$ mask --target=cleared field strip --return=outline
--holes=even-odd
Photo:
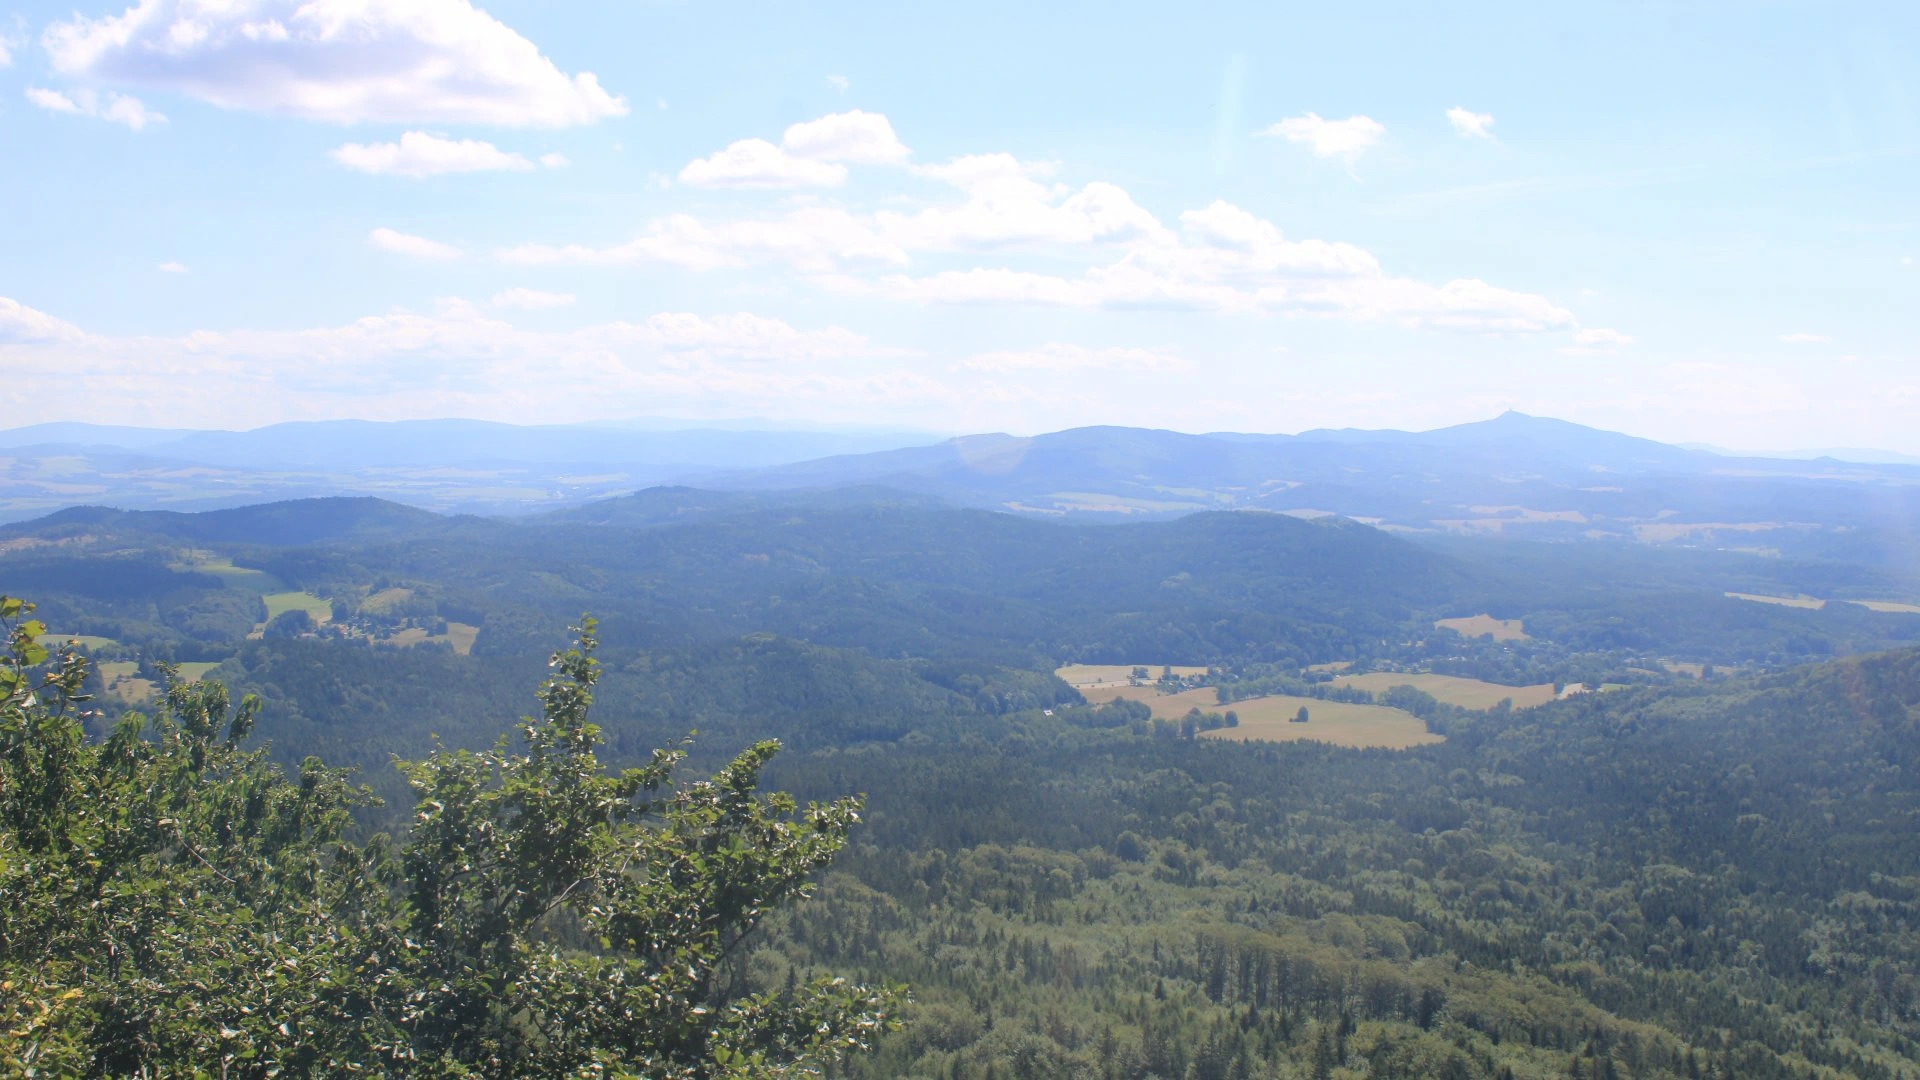
[[[1891,601],[1863,600],[1851,600],[1846,602],[1856,604],[1876,612],[1887,613],[1920,614],[1920,605]]]
[[[1352,748],[1403,749],[1442,742],[1444,738],[1428,731],[1424,722],[1403,710],[1380,706],[1351,704],[1285,695],[1256,698],[1221,705],[1213,688],[1200,688],[1172,695],[1159,694],[1153,687],[1106,686],[1081,691],[1090,703],[1100,704],[1123,697],[1148,704],[1156,717],[1177,720],[1194,707],[1209,712],[1234,711],[1240,719],[1240,726],[1201,733],[1201,737],[1241,741],[1314,741]],[[1292,722],[1302,706],[1309,710],[1309,723],[1301,724]]]
[[[1736,592],[1726,592],[1725,595],[1730,598],[1802,609],[1817,610],[1824,608],[1826,600],[1803,595],[1794,597],[1782,597]]]
[[[1856,605],[1879,613],[1920,614],[1920,604],[1885,600],[1822,599],[1802,594],[1794,597],[1784,597],[1727,591],[1724,595],[1730,598],[1810,610],[1820,610],[1830,603],[1846,603]]]
[[[1144,668],[1147,672],[1146,679],[1150,682],[1159,678],[1165,666],[1157,664],[1119,665],[1097,665],[1075,664],[1057,668],[1055,675],[1076,688],[1111,686],[1127,686],[1135,668]],[[1206,675],[1208,667],[1173,665],[1172,670],[1175,676]]]
[[[1528,640],[1521,619],[1501,620],[1486,614],[1436,620],[1435,628],[1451,629],[1467,637],[1491,636],[1495,641]]]
[[[1425,692],[1441,702],[1467,709],[1482,710],[1493,708],[1502,700],[1511,700],[1514,708],[1530,708],[1553,700],[1555,695],[1552,683],[1514,687],[1474,679],[1438,674],[1376,673],[1343,676],[1334,680],[1335,685],[1355,687],[1378,695],[1403,685]]]

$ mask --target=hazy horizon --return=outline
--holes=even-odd
[[[1669,442],[1920,452],[1906,415],[1920,404],[1914,223],[1918,17],[1912,9],[1837,14],[1823,5],[1699,6],[1643,18],[1489,5],[1377,15],[1227,5],[1191,12],[974,7],[962,12],[819,12],[410,0],[359,13],[347,35],[317,6],[262,0],[216,9],[174,0],[26,0],[0,35],[0,135],[34,164],[0,174],[0,200],[19,208],[0,258],[0,355],[10,366],[8,420],[238,428],[333,417],[583,423],[642,414],[1029,433],[1102,423],[1186,430],[1432,429],[1516,409]]]

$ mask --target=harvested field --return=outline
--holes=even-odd
[[[1281,695],[1249,699],[1221,706],[1214,688],[1201,688],[1172,695],[1159,694],[1153,687],[1110,686],[1082,692],[1095,705],[1123,697],[1148,704],[1155,716],[1176,721],[1194,707],[1206,712],[1236,712],[1241,725],[1202,733],[1201,737],[1241,741],[1314,741],[1352,748],[1403,749],[1445,741],[1443,737],[1428,731],[1424,722],[1403,710],[1371,705],[1360,705]],[[1308,724],[1291,722],[1303,704],[1310,711]]]
[[[1217,712],[1232,708],[1240,717],[1240,725],[1201,733],[1201,737],[1237,741],[1317,741],[1350,748],[1406,749],[1443,742],[1445,737],[1428,731],[1425,722],[1402,710],[1380,706],[1352,704],[1282,695],[1238,701],[1228,706],[1212,706]],[[1304,724],[1292,722],[1302,705],[1309,710],[1309,722]]]
[[[1826,604],[1825,600],[1804,595],[1792,597],[1783,597],[1735,592],[1724,593],[1729,598],[1810,610],[1821,610]]]
[[[1377,672],[1336,678],[1335,685],[1352,686],[1379,695],[1397,686],[1410,686],[1429,694],[1441,702],[1468,709],[1483,710],[1492,708],[1502,700],[1511,700],[1514,708],[1530,708],[1554,700],[1554,691],[1552,683],[1515,687],[1474,679],[1438,674],[1409,674]]]
[[[1506,620],[1496,619],[1486,613],[1481,615],[1435,620],[1436,628],[1451,629],[1467,637],[1491,636],[1495,641],[1528,640],[1521,620],[1515,619]]]
[[[1920,614],[1920,605],[1901,602],[1873,600],[1853,600],[1847,601],[1877,612],[1887,613]]]

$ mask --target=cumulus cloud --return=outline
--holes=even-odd
[[[1089,369],[1171,371],[1184,370],[1188,364],[1178,356],[1141,348],[1092,348],[1066,343],[1048,343],[1033,349],[979,353],[966,359],[962,365],[971,369],[996,372],[1054,370],[1076,371]]]
[[[1260,132],[1264,136],[1284,138],[1290,142],[1308,146],[1317,157],[1340,159],[1350,167],[1369,149],[1376,145],[1385,132],[1384,126],[1365,115],[1356,115],[1343,120],[1328,120],[1312,112],[1286,119]]]
[[[1572,336],[1572,344],[1561,348],[1560,352],[1567,355],[1605,355],[1616,349],[1633,343],[1634,338],[1620,331],[1607,328],[1588,327],[1575,329]]]
[[[1446,117],[1456,133],[1464,137],[1486,139],[1490,140],[1494,138],[1491,129],[1495,122],[1494,117],[1487,113],[1475,113],[1463,107],[1456,106],[1446,110]]]
[[[365,173],[393,175],[416,179],[445,174],[490,171],[525,171],[534,168],[533,163],[520,154],[502,151],[490,143],[478,140],[455,140],[419,131],[403,133],[397,142],[365,144],[347,143],[332,151],[331,156],[342,165]]]
[[[337,325],[291,330],[203,330],[176,337],[111,337],[88,334],[7,298],[0,298],[0,351],[23,375],[0,388],[0,404],[12,405],[45,397],[86,400],[90,415],[132,422],[211,423],[241,407],[260,423],[311,416],[353,415],[368,418],[455,415],[504,419],[614,417],[654,409],[739,411],[801,408],[853,417],[865,410],[952,399],[951,389],[888,362],[899,355],[841,327],[804,328],[750,313],[708,315],[676,312],[552,333],[528,332],[454,299],[428,313],[396,312]]]
[[[802,207],[774,220],[745,220],[710,224],[683,213],[651,222],[641,234],[626,242],[610,246],[525,244],[500,250],[495,256],[505,262],[532,265],[570,264],[613,265],[634,262],[655,262],[698,271],[771,262],[791,265],[802,270],[826,272],[848,263],[905,265],[910,259],[905,249],[883,235],[872,221],[838,208]]]
[[[1389,274],[1371,253],[1351,243],[1285,236],[1277,225],[1225,201],[1182,213],[1172,228],[1114,184],[1096,181],[1075,188],[1056,179],[1057,166],[989,152],[907,167],[910,174],[940,186],[947,196],[913,201],[889,199],[871,212],[807,202],[768,217],[716,221],[681,213],[652,221],[633,239],[612,245],[526,244],[500,249],[495,257],[512,263],[601,265],[650,262],[703,271],[774,264],[796,268],[835,292],[931,303],[1030,304],[1093,308],[1151,308],[1325,316],[1467,332],[1530,333],[1579,330],[1573,313],[1544,297],[1466,277],[1435,284]],[[875,161],[904,159],[890,128],[844,113],[790,129],[787,143],[826,156]],[[946,257],[990,254],[1008,264],[921,270],[915,264],[928,256]],[[836,165],[759,141],[759,151],[769,162]],[[1079,261],[1079,270],[1062,272],[1062,261]],[[1595,338],[1586,349],[1620,344]]]
[[[160,264],[155,268],[161,272],[172,274],[185,274],[189,273],[189,268],[183,263],[176,261],[167,261]]]
[[[403,233],[389,228],[381,227],[371,231],[367,240],[371,245],[382,250],[415,258],[434,261],[450,261],[460,259],[464,253],[458,247],[415,235]]]
[[[1784,343],[1793,344],[1808,344],[1824,342],[1828,340],[1825,335],[1803,332],[1796,332],[1780,335],[1779,340]]]
[[[792,125],[784,133],[781,146],[787,153],[816,160],[874,165],[897,164],[909,157],[911,152],[898,138],[886,116],[855,109]]]
[[[101,96],[88,89],[75,90],[70,93],[37,87],[28,87],[24,94],[32,104],[48,111],[93,117],[124,125],[137,132],[150,125],[166,123],[167,117],[149,109],[138,99],[118,93]]]
[[[55,70],[72,78],[179,93],[229,109],[285,114],[328,123],[443,123],[552,127],[586,124],[627,113],[626,101],[604,90],[591,72],[567,76],[530,41],[466,0],[233,0],[141,0],[118,15],[76,18],[49,26],[41,40]]]
[[[884,115],[855,110],[789,126],[779,146],[758,137],[737,141],[711,156],[690,162],[680,173],[680,180],[692,186],[708,188],[783,189],[842,186],[848,177],[847,164],[882,165],[903,163],[910,154]]]
[[[565,155],[555,152],[550,152],[541,156],[538,160],[543,167],[550,169],[564,168],[570,164],[570,160]]]
[[[679,179],[690,186],[706,188],[765,189],[786,189],[810,187],[835,187],[844,184],[848,172],[844,165],[796,156],[765,140],[756,138],[737,141],[708,157],[692,161],[681,170]]]
[[[523,287],[512,287],[494,294],[490,302],[496,307],[530,310],[550,309],[573,304],[577,298],[571,294],[547,292]]]
[[[5,297],[0,297],[0,346],[17,345],[53,344],[81,341],[85,336],[77,327]]]

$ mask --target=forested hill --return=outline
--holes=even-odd
[[[793,759],[778,778],[809,793],[858,786],[870,792],[870,833],[844,872],[754,962],[773,979],[794,963],[907,977],[917,988],[926,1021],[857,1069],[856,1076],[1396,1077],[1913,1078],[1920,1072],[1920,655],[1910,650],[1711,689],[1598,694],[1519,714],[1461,714],[1440,722],[1448,742],[1407,754],[1112,738],[1035,724],[989,747],[976,740]]]

